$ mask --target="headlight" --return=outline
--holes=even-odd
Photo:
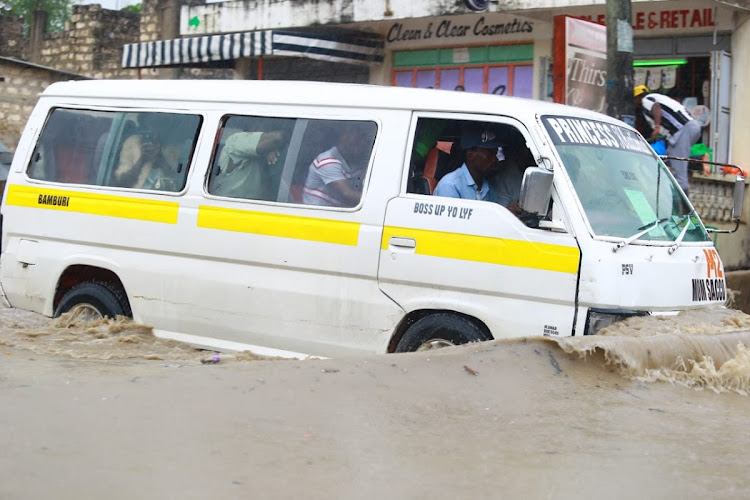
[[[588,310],[586,326],[584,331],[584,335],[593,335],[602,329],[609,326],[614,323],[633,316],[642,316],[650,314],[646,311],[622,310],[590,309]]]

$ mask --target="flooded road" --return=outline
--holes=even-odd
[[[750,441],[748,433],[750,362],[743,345],[750,345],[750,317],[738,311],[720,309],[675,317],[633,318],[596,336],[555,340],[536,338],[489,342],[425,353],[302,361],[253,360],[252,355],[223,356],[214,364],[212,354],[151,336],[149,328],[116,320],[76,326],[7,309],[0,311],[0,450],[0,498],[111,498],[499,498],[632,498],[739,498],[750,488],[745,457]]]

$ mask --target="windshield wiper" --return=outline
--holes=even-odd
[[[666,217],[664,218],[657,219],[650,223],[638,228],[639,232],[617,243],[612,249],[613,253],[624,247],[648,233],[661,224],[661,223],[671,221],[673,217]],[[670,255],[675,252],[682,242],[690,225],[690,218],[695,212],[694,208],[692,211],[682,217],[677,221],[674,222],[675,226],[678,227],[687,220],[685,227],[681,230],[680,234],[668,251]]]
[[[651,222],[645,225],[638,228],[636,229],[639,231],[643,230],[648,228],[650,230],[651,226],[661,224],[659,223],[665,222],[671,220],[671,217],[664,217]]]
[[[634,235],[619,242],[612,248],[613,253],[626,246],[648,233],[662,223],[670,220],[670,217],[664,217],[666,218],[657,219],[654,221],[639,228],[638,227],[639,232]]]
[[[694,214],[695,210],[693,210],[684,216],[680,221],[675,224],[677,228],[683,221],[687,220],[687,222],[682,230],[680,234],[673,244],[668,250],[668,254],[673,254],[681,244],[687,231],[691,224],[690,217]]]

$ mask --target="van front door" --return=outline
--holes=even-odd
[[[437,192],[444,192],[440,183],[455,182],[455,176],[463,175],[461,156],[462,129],[475,125],[469,116],[452,117],[422,116],[413,124],[414,140],[413,168],[403,194],[388,203],[380,256],[379,281],[382,290],[408,312],[419,310],[453,311],[477,318],[486,324],[495,338],[535,335],[568,336],[573,333],[580,253],[575,237],[568,232],[528,227],[500,203],[513,204],[508,192],[520,187],[522,172],[537,157],[527,131],[512,119],[480,124],[491,134],[495,134],[502,145],[500,168],[520,168],[521,177],[515,174],[490,180],[492,190],[501,202],[430,195],[433,176],[437,176]],[[435,151],[421,155],[418,149],[424,149],[426,131],[431,131],[428,141],[451,153],[437,155],[442,165],[433,165]],[[421,156],[427,158],[424,165],[418,160]]]

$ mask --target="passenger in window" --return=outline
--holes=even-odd
[[[464,128],[461,138],[461,144],[465,157],[463,165],[458,169],[443,176],[437,185],[433,194],[439,196],[497,202],[497,193],[488,180],[499,168],[499,155],[501,151],[501,145],[494,131],[488,127],[470,125]]]
[[[146,188],[151,189],[176,192],[183,188],[187,174],[189,156],[193,140],[185,135],[192,134],[192,130],[185,131],[184,127],[180,129],[180,123],[174,123],[169,128],[165,129],[165,136],[162,142],[160,154],[163,161],[158,168],[152,169],[151,174],[146,182]]]
[[[273,180],[275,176],[275,170],[279,161],[282,146],[286,141],[286,133],[281,130],[265,131],[237,132],[229,137],[220,154],[218,162],[219,169],[216,175],[212,180],[209,190],[212,194],[229,197],[262,200],[276,200],[278,186]]]
[[[146,189],[153,189],[155,177],[165,161],[161,154],[161,147],[158,136],[160,131],[151,123],[146,123],[125,139],[120,149],[119,162],[113,173],[113,186]]]
[[[303,203],[310,205],[341,207],[354,207],[359,203],[363,187],[363,183],[372,143],[367,133],[362,131],[359,127],[352,125],[345,125],[340,127],[336,141],[336,145],[318,155],[309,166],[306,180],[303,190]]]

